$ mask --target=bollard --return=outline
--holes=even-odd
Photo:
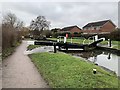
[[[93,69],[93,74],[96,74],[96,69]]]

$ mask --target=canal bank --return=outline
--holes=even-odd
[[[103,47],[98,47],[95,49],[90,51],[76,50],[70,50],[66,52],[64,50],[62,51],[73,56],[80,58],[82,58],[86,61],[93,63],[98,66],[99,66],[108,71],[112,73],[117,74],[117,76],[120,76],[120,72],[118,68],[120,68],[120,51],[115,49]]]
[[[53,54],[54,50],[52,46],[44,46],[32,50],[29,56],[34,63],[40,73],[43,77],[48,83],[49,86],[53,88],[118,88],[118,77],[114,74],[109,72],[97,65],[96,65],[93,63],[86,61],[88,59],[84,59],[79,56],[79,58],[77,58],[71,55],[71,53],[66,52],[68,53],[58,52],[54,53]],[[97,71],[95,75],[93,72],[93,70],[95,70]],[[45,52],[40,52],[43,51],[43,48]],[[83,50],[82,53],[84,52]],[[74,53],[76,53],[75,51]],[[99,53],[101,53],[100,51]],[[79,51],[80,53],[80,50]]]
[[[59,48],[57,47],[59,51],[65,52],[65,53],[70,54],[77,57],[83,58],[83,59],[91,62],[94,63],[94,64],[99,66],[110,72],[114,73],[115,75],[115,73],[119,76],[120,76],[119,72],[120,72],[118,69],[120,61],[119,59],[120,57],[120,50],[115,49],[107,47],[103,47],[97,46],[96,49],[87,51],[78,49],[71,49],[70,51],[70,49],[66,52],[66,50],[64,49],[59,50]],[[31,54],[33,53],[40,52],[45,52],[54,51],[54,50],[53,46],[45,46],[43,47],[42,47],[35,49],[31,50],[33,51],[27,51],[32,53]]]
[[[50,87],[55,88],[118,88],[118,79],[116,75],[108,72],[100,67],[86,61],[81,58],[81,59],[74,57],[71,55],[65,53],[59,52],[55,53],[51,52],[43,52],[41,53],[36,53],[29,55],[31,59],[34,63],[44,78],[48,83]],[[93,73],[93,70],[97,69],[95,70],[97,70],[96,74]]]

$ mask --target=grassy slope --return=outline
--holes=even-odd
[[[65,87],[70,88],[117,88],[118,86],[118,80],[116,76],[114,75],[112,75],[101,68],[92,64],[79,59],[66,54],[60,53],[55,54],[53,53],[36,53],[38,54],[34,54],[30,55],[30,56],[32,60],[35,64],[40,72],[46,80],[49,83],[50,87],[65,88]],[[93,68],[96,68],[98,72],[97,74],[93,74],[92,72]]]

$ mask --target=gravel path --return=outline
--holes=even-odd
[[[2,83],[3,83],[2,87],[5,88],[49,88],[49,87],[46,83],[42,78],[38,71],[37,70],[37,69],[26,54],[24,54],[25,51],[27,47],[27,42],[25,41],[23,41],[21,45],[16,49],[16,52],[5,60],[3,61],[2,68],[3,70],[2,75],[3,73],[2,79]]]

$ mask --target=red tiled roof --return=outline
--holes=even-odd
[[[93,27],[98,26],[102,26],[109,21],[115,26],[112,22],[111,20],[103,20],[105,21],[101,21],[89,23],[82,28]]]
[[[61,31],[69,31],[75,27],[79,28],[81,30],[78,26],[68,26],[70,27],[65,27],[60,30]]]

